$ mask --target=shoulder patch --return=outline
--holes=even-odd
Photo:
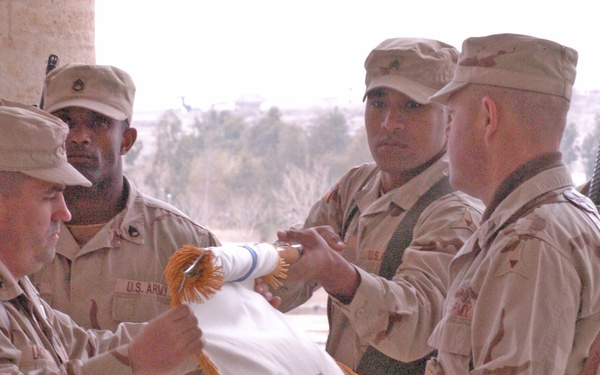
[[[497,277],[499,277],[509,273],[514,273],[521,276],[526,279],[529,279],[529,274],[522,260],[522,253],[524,244],[522,240],[502,251],[505,257],[504,263],[500,266],[495,275]]]
[[[580,193],[573,189],[565,190],[563,194],[567,201],[579,208],[585,211],[592,213],[596,213],[596,208],[589,198]]]

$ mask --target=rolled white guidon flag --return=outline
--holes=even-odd
[[[181,249],[173,255],[165,272],[173,300],[172,304],[189,303],[196,314],[206,342],[204,353],[210,364],[201,362],[203,374],[238,375],[242,374],[323,375],[341,375],[351,373],[341,367],[303,331],[292,326],[283,314],[274,308],[258,293],[254,291],[254,279],[268,274],[267,278],[284,278],[287,265],[273,245],[262,243],[239,246],[224,246],[201,249],[188,246]],[[182,277],[183,273],[202,252],[206,253],[196,267],[198,273]],[[185,251],[187,260],[182,261]],[[185,286],[181,288],[182,280]]]

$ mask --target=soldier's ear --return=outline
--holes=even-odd
[[[482,98],[480,105],[480,112],[482,121],[484,121],[485,131],[485,142],[488,143],[492,140],[498,129],[498,123],[499,119],[498,114],[498,108],[496,103],[490,96],[486,96]]]
[[[120,153],[121,155],[125,155],[133,146],[137,138],[137,130],[134,128],[129,127],[124,130],[120,149]]]

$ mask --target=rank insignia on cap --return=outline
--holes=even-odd
[[[73,90],[78,92],[83,90],[85,85],[84,83],[81,79],[77,79],[73,84],[72,88]]]
[[[397,59],[392,62],[391,62],[387,68],[383,67],[380,68],[381,73],[384,74],[389,74],[391,70],[400,70],[400,63]]]

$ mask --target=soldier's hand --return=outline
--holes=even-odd
[[[281,303],[281,298],[277,296],[273,296],[268,285],[262,277],[260,277],[255,279],[255,283],[254,290],[258,293],[262,295],[274,308],[278,308]]]
[[[202,332],[198,326],[198,321],[191,308],[187,305],[180,305],[167,311],[148,322],[142,330],[134,339],[130,346],[129,353],[134,374],[160,374],[174,370],[177,366],[201,350],[204,346],[204,340],[202,336]]]

